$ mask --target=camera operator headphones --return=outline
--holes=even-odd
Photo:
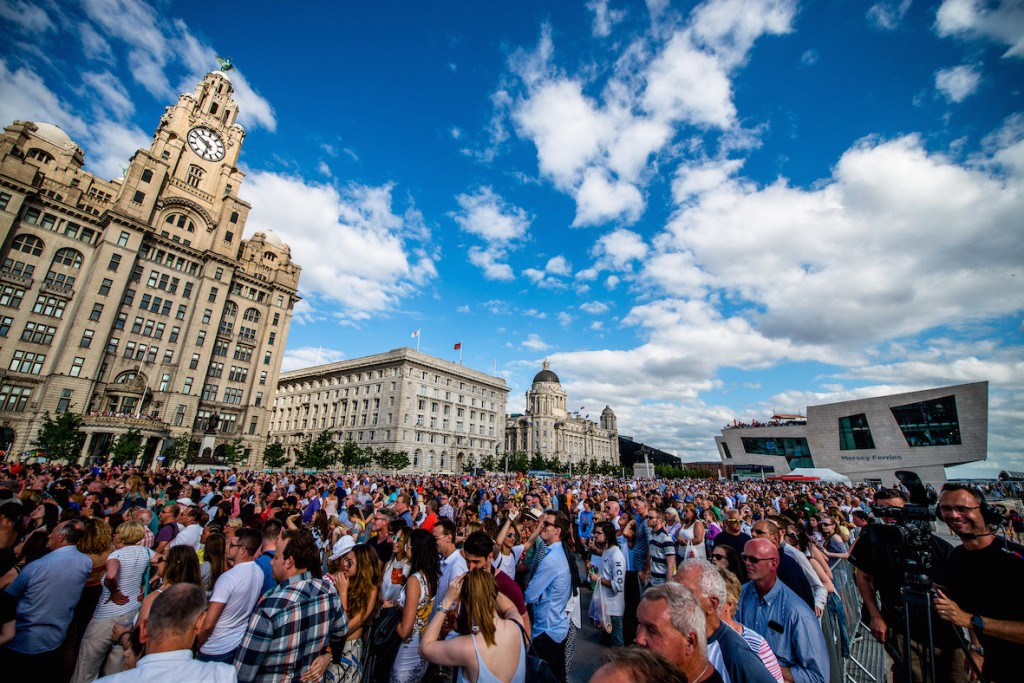
[[[997,528],[1003,525],[1005,521],[1002,512],[997,508],[987,503],[984,493],[978,489],[972,489],[980,498],[979,507],[979,511],[986,525],[991,528]]]

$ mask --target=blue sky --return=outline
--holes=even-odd
[[[716,458],[713,437],[724,423],[804,410],[806,405],[979,380],[991,381],[989,462],[950,471],[954,476],[992,475],[1001,468],[1024,469],[1024,362],[1021,315],[1024,304],[1024,8],[1019,0],[916,2],[750,0],[537,2],[142,3],[137,0],[1,1],[0,118],[51,121],[63,127],[85,149],[87,169],[114,178],[136,148],[147,146],[163,109],[227,56],[247,136],[241,158],[247,177],[241,195],[253,204],[246,233],[272,228],[289,244],[302,271],[300,303],[288,339],[285,370],[416,344],[410,333],[421,329],[421,350],[454,361],[461,340],[465,364],[504,376],[510,385],[509,411],[521,410],[530,379],[548,357],[575,404],[596,418],[606,403],[617,411],[620,431],[691,460]]]

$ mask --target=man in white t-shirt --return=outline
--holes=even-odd
[[[190,506],[183,508],[178,518],[179,525],[184,525],[182,530],[172,539],[168,545],[168,549],[180,545],[189,545],[198,552],[202,531],[202,526],[199,522],[197,515],[201,514],[197,508]]]
[[[262,593],[264,578],[263,570],[253,561],[262,544],[261,534],[254,529],[242,528],[227,542],[226,553],[229,569],[217,579],[199,638],[202,644],[198,657],[199,661],[232,663],[256,604]]]

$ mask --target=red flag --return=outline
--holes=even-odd
[[[462,345],[462,344],[461,340],[460,342],[454,344],[454,350],[460,350]]]

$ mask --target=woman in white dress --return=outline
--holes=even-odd
[[[420,635],[429,621],[440,574],[440,564],[436,541],[432,533],[422,529],[414,529],[410,534],[408,549],[411,573],[404,590],[397,602],[402,608],[401,622],[396,626],[396,632],[403,641],[398,650],[388,683],[420,683],[428,664],[419,654]]]
[[[383,575],[382,600],[386,602],[397,602],[404,591],[404,587],[410,572],[410,565],[407,553],[410,531],[409,527],[403,527],[393,535],[392,550],[392,556],[384,568]]]
[[[703,523],[698,519],[695,506],[691,504],[685,504],[683,512],[683,518],[677,533],[678,563],[680,564],[688,559],[694,558],[699,559],[706,559],[705,546],[705,529]]]

